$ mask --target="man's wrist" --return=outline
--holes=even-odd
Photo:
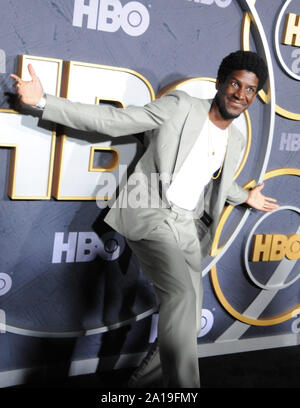
[[[249,205],[247,206],[252,206],[252,195],[251,190],[252,192],[251,188],[248,192],[247,190],[248,194],[248,198],[245,200],[245,204]]]
[[[46,95],[44,92],[43,94],[39,101],[35,106],[37,108],[43,110],[45,108],[46,102]]]

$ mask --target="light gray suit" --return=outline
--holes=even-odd
[[[201,261],[208,254],[225,201],[235,205],[245,202],[249,194],[234,181],[234,175],[244,143],[243,137],[234,125],[230,125],[227,151],[221,175],[218,179],[213,181],[199,199],[196,210],[192,213],[176,211],[167,200],[166,193],[173,176],[180,168],[200,133],[210,108],[211,101],[194,98],[181,91],[175,91],[143,107],[129,107],[125,109],[118,109],[108,106],[86,105],[47,95],[47,102],[42,119],[50,120],[76,129],[110,135],[114,137],[153,130],[148,147],[105,219],[110,226],[127,238],[129,244],[138,257],[146,276],[153,282],[159,302],[160,310],[158,338],[160,343],[160,355],[162,363],[165,385],[183,387],[199,387],[196,335],[191,328],[196,325],[195,305],[196,299],[191,299],[189,288],[195,290],[200,310],[202,301],[201,290]],[[139,208],[131,208],[128,204],[128,197],[136,185],[134,181],[137,174],[142,175],[145,181],[140,187],[141,197],[141,204]],[[212,221],[208,226],[200,220],[204,210],[208,213]],[[160,208],[151,208],[151,201],[160,202]],[[176,299],[174,307],[175,292],[180,292],[180,300]],[[184,323],[183,315],[193,316]],[[151,174],[159,175],[154,182]],[[170,327],[169,321],[173,319],[175,323]],[[167,251],[170,257],[168,262],[165,255]],[[169,305],[170,310],[166,309],[165,304]],[[178,283],[175,291],[174,282]],[[193,280],[189,274],[193,274]],[[189,345],[190,336],[192,340]]]

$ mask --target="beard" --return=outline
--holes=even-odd
[[[225,103],[222,102],[220,97],[217,94],[214,99],[219,111],[221,115],[224,120],[230,120],[238,118],[242,112],[238,113],[233,113],[229,112],[226,108]]]

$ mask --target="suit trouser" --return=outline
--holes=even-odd
[[[129,385],[139,387],[155,385],[155,386],[178,387],[200,387],[197,347],[197,335],[201,327],[201,313],[203,292],[202,283],[200,243],[199,243],[192,213],[182,210],[172,209],[166,219],[158,225],[143,239],[139,241],[126,240],[137,257],[141,267],[146,276],[153,284],[159,306],[158,333],[158,347],[154,344],[143,362],[133,375]]]

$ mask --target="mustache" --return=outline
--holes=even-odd
[[[238,99],[234,97],[228,97],[226,98],[230,101],[236,102],[235,103],[239,104],[243,107],[246,107],[247,105],[247,103],[246,102],[242,102]]]
[[[220,99],[216,96],[214,99],[214,101],[219,111],[221,116],[224,120],[228,120],[235,119],[240,116],[240,113],[236,114],[231,113],[226,109],[225,104],[222,104]]]

